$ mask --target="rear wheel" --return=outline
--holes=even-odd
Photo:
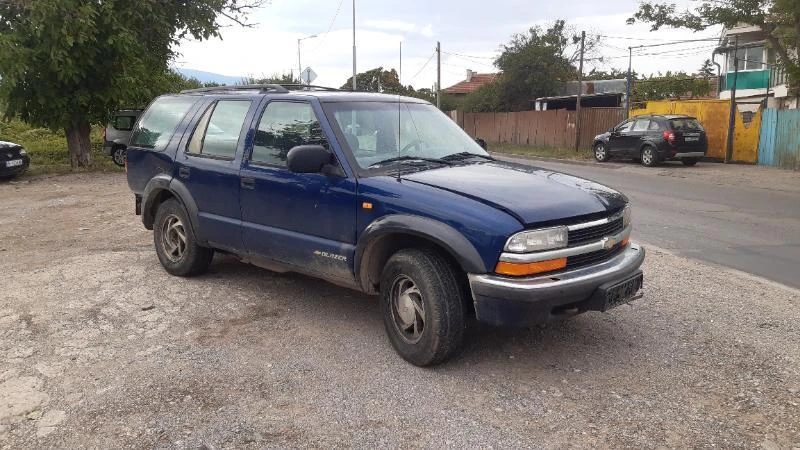
[[[200,274],[206,271],[213,258],[213,250],[198,245],[186,212],[182,204],[172,197],[159,205],[154,222],[154,244],[159,260],[167,272],[173,275],[186,277]]]
[[[460,347],[463,340],[464,318],[463,292],[454,268],[439,254],[434,251],[425,249],[406,249],[396,252],[386,263],[381,278],[381,305],[384,324],[389,339],[396,351],[407,361],[418,366],[426,366],[440,363],[452,356]]]
[[[658,156],[656,150],[651,146],[645,146],[641,151],[641,157],[640,157],[642,165],[649,167],[653,167],[658,165]]]
[[[601,142],[595,143],[594,149],[594,155],[595,159],[599,162],[605,162],[609,160],[610,156],[608,152],[608,148],[605,143]]]
[[[125,167],[126,151],[126,147],[118,146],[113,149],[112,158],[115,164],[121,167]]]
[[[695,158],[686,158],[681,160],[681,162],[686,166],[692,166],[696,165],[699,161],[699,159]]]

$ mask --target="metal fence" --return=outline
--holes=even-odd
[[[458,111],[449,112],[450,117],[464,129],[471,137],[483,139],[491,143],[507,143],[548,148],[574,148],[576,136],[576,111],[552,110],[550,111],[530,111],[495,113],[465,113]],[[590,149],[595,136],[616,125],[624,119],[625,111],[621,108],[586,108],[581,111],[581,119],[580,148]]]
[[[758,164],[780,167],[785,169],[800,170],[800,110],[778,110],[770,108],[764,111],[762,120],[758,156]]]

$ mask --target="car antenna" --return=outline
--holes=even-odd
[[[398,111],[398,137],[397,141],[398,157],[399,159],[401,155],[401,141],[400,137],[401,129],[401,112],[400,91],[398,91],[397,101]],[[398,79],[399,83],[402,88],[401,76],[402,74],[402,39],[399,43],[399,56]],[[401,180],[401,171],[398,165],[397,177],[397,181],[400,182]]]

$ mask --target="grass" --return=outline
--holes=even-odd
[[[33,175],[55,173],[86,172],[99,171],[121,171],[122,169],[116,166],[110,157],[101,153],[103,140],[102,135],[102,127],[94,126],[90,135],[93,155],[93,163],[91,167],[76,169],[71,168],[66,140],[62,132],[57,132],[44,128],[35,128],[21,121],[15,119],[10,121],[0,121],[0,140],[13,142],[22,145],[28,153],[31,160],[31,164],[26,174]]]
[[[490,143],[488,146],[489,151],[504,154],[512,155],[533,156],[547,158],[578,160],[589,160],[593,158],[591,151],[587,150],[581,150],[577,152],[573,149],[555,148],[544,148],[504,143]]]

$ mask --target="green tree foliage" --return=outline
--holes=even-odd
[[[275,73],[268,77],[262,77],[258,78],[252,76],[244,77],[240,84],[246,85],[249,84],[301,84],[301,79],[295,77],[293,73],[289,72],[290,73]]]
[[[664,74],[653,75],[635,80],[633,84],[632,97],[632,102],[642,102],[652,100],[658,100],[684,98],[693,98],[704,97],[711,93],[713,81],[698,75],[691,75],[684,72],[668,72]]]
[[[607,71],[601,70],[593,69],[583,76],[584,80],[607,80],[622,79],[626,79],[628,74],[626,70],[622,70],[613,68]],[[634,80],[637,76],[637,74],[634,70],[631,75]]]
[[[765,32],[770,46],[775,49],[779,57],[779,62],[784,68],[789,76],[790,86],[796,89],[800,88],[800,1],[796,0],[701,0],[695,8],[687,10],[679,10],[675,4],[644,1],[635,15],[627,23],[639,21],[650,23],[653,31],[663,27],[686,28],[697,31],[719,24],[729,29],[741,23],[759,26]]]
[[[179,40],[185,37],[204,39],[219,35],[220,21],[223,17],[242,24],[245,12],[259,4],[261,0],[203,0],[181,1],[145,0],[12,0],[0,2],[0,101],[4,104],[6,117],[18,117],[33,125],[65,130],[72,166],[83,166],[91,164],[89,136],[91,123],[103,123],[112,111],[120,107],[145,104],[177,80],[168,68]]]
[[[397,71],[394,69],[387,70],[382,67],[378,67],[367,71],[356,74],[357,90],[365,92],[381,92],[393,94],[404,94],[406,88],[401,85]],[[341,87],[342,90],[352,90],[352,75]]]

